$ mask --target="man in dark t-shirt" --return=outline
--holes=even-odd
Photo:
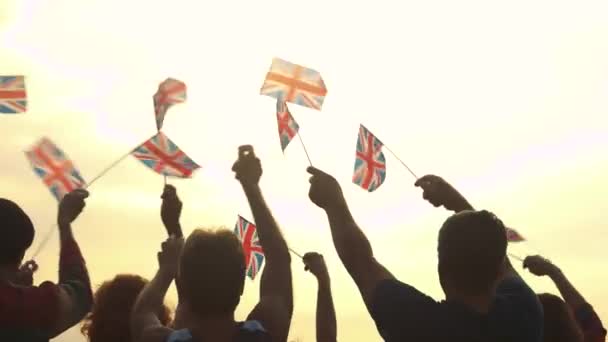
[[[314,203],[325,210],[328,216],[334,244],[340,258],[361,292],[363,299],[383,338],[390,342],[414,341],[477,342],[541,342],[543,327],[542,310],[534,293],[517,274],[506,256],[506,227],[492,214],[486,211],[476,211],[457,191],[441,178],[434,176],[426,176],[418,180],[416,184],[424,189],[424,198],[436,206],[443,206],[457,213],[446,221],[440,229],[438,243],[438,269],[441,286],[446,296],[446,301],[438,302],[408,285],[399,281],[375,259],[369,242],[352,217],[339,185],[333,177],[311,166],[308,170],[312,175],[309,196]]]

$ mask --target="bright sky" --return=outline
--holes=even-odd
[[[183,224],[186,233],[198,226],[234,226],[238,214],[251,218],[247,202],[230,170],[239,144],[252,143],[264,166],[263,189],[290,245],[299,252],[318,251],[325,255],[331,273],[341,341],[376,341],[380,339],[354,285],[336,256],[324,214],[307,199],[306,157],[296,140],[282,155],[278,139],[274,100],[258,93],[273,56],[320,70],[329,91],[322,112],[291,105],[314,164],[338,177],[355,215],[374,247],[378,257],[397,277],[442,300],[436,272],[436,239],[438,228],[449,213],[423,202],[412,178],[391,154],[387,154],[387,181],[376,192],[369,194],[351,183],[358,126],[362,122],[419,174],[436,173],[453,183],[476,207],[491,209],[531,241],[510,249],[521,256],[539,251],[560,265],[604,319],[608,319],[608,294],[603,290],[608,281],[605,225],[608,164],[608,20],[608,4],[604,1],[383,1],[367,2],[310,0],[305,3],[293,1],[139,1],[1,0],[0,5],[0,75],[26,74],[30,109],[26,115],[0,117],[4,176],[0,180],[1,196],[16,200],[28,211],[38,228],[37,243],[54,221],[57,203],[27,164],[23,151],[44,135],[52,139],[72,158],[88,181],[108,165],[155,132],[152,97],[160,81],[172,76],[188,84],[188,102],[170,109],[163,131],[204,168],[191,180],[174,181],[184,202]],[[165,234],[158,216],[163,179],[130,157],[92,186],[86,210],[74,225],[93,280],[96,285],[122,271],[152,277],[157,268],[156,253]],[[291,337],[314,342],[315,281],[294,258],[295,312]],[[36,282],[56,278],[58,246],[56,237],[37,259],[41,266]],[[256,302],[259,280],[249,281],[238,314],[242,320]],[[521,272],[537,291],[557,292],[548,279],[534,279],[525,271]],[[75,328],[54,341],[84,341]],[[175,291],[168,300],[175,304]]]

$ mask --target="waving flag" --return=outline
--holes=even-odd
[[[245,257],[245,264],[247,268],[246,274],[253,280],[263,265],[264,255],[262,248],[259,242],[256,226],[239,215],[234,231],[242,244]]]
[[[274,58],[271,67],[261,88],[261,94],[266,95],[289,102],[319,110],[321,109],[327,90],[321,75],[317,71],[276,58]]]
[[[0,113],[11,114],[22,113],[26,111],[27,103],[24,76],[0,76]]]
[[[277,112],[278,128],[281,146],[282,150],[285,151],[286,147],[299,131],[299,126],[289,111],[286,102],[279,99],[277,102]]]
[[[511,228],[506,228],[507,240],[509,242],[514,242],[512,243],[525,241],[525,238],[521,235],[515,230]]]
[[[162,127],[164,118],[168,109],[173,105],[178,103],[182,103],[186,101],[186,86],[183,82],[170,78],[169,78],[160,84],[157,93],[153,96],[155,113],[157,128],[159,131]]]
[[[356,157],[353,178],[354,183],[371,192],[375,190],[384,182],[386,175],[386,163],[384,155],[381,149],[383,145],[376,137],[361,124],[359,132],[357,144]]]
[[[47,138],[43,138],[38,142],[29,150],[25,152],[35,172],[44,182],[58,201],[59,201],[68,193],[85,185],[85,181],[78,170],[76,169],[71,161],[60,149]]]
[[[145,142],[134,150],[133,149],[132,155],[154,171],[163,175],[184,178],[189,178],[196,169],[201,168],[197,164],[182,151],[167,137],[162,132],[158,132],[155,136]]]

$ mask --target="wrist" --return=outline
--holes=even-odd
[[[317,276],[317,280],[319,287],[320,288],[325,287],[329,287],[331,282],[330,278],[328,274],[324,274],[326,275],[321,275]]]
[[[156,277],[159,280],[163,282],[163,283],[168,282],[170,283],[176,276],[176,271],[168,267],[163,267],[161,266],[157,272]]]
[[[556,266],[552,266],[548,272],[547,273],[548,276],[553,279],[558,278],[563,276],[561,269],[560,269]]]

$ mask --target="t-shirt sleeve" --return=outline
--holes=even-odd
[[[515,340],[524,342],[529,341],[542,341],[544,325],[542,307],[537,296],[531,288],[519,277],[510,277],[503,280],[497,288],[495,301],[491,311],[491,315],[496,318],[495,322],[502,322],[499,329],[506,335],[510,335]]]
[[[577,321],[579,326],[584,334],[585,342],[605,342],[607,332],[602,323],[599,317],[596,313],[593,308],[590,304],[585,304],[573,310]]]
[[[58,286],[50,282],[45,282],[37,287],[8,287],[1,292],[0,297],[0,320],[3,325],[18,328],[30,329],[42,332],[48,332],[55,323],[59,312],[58,294],[59,290]]]
[[[411,286],[390,278],[381,282],[375,289],[371,309],[371,315],[375,322],[379,332],[385,340],[409,340],[421,336],[432,328],[432,318],[437,317],[440,304],[435,301],[430,297],[422,293]]]

